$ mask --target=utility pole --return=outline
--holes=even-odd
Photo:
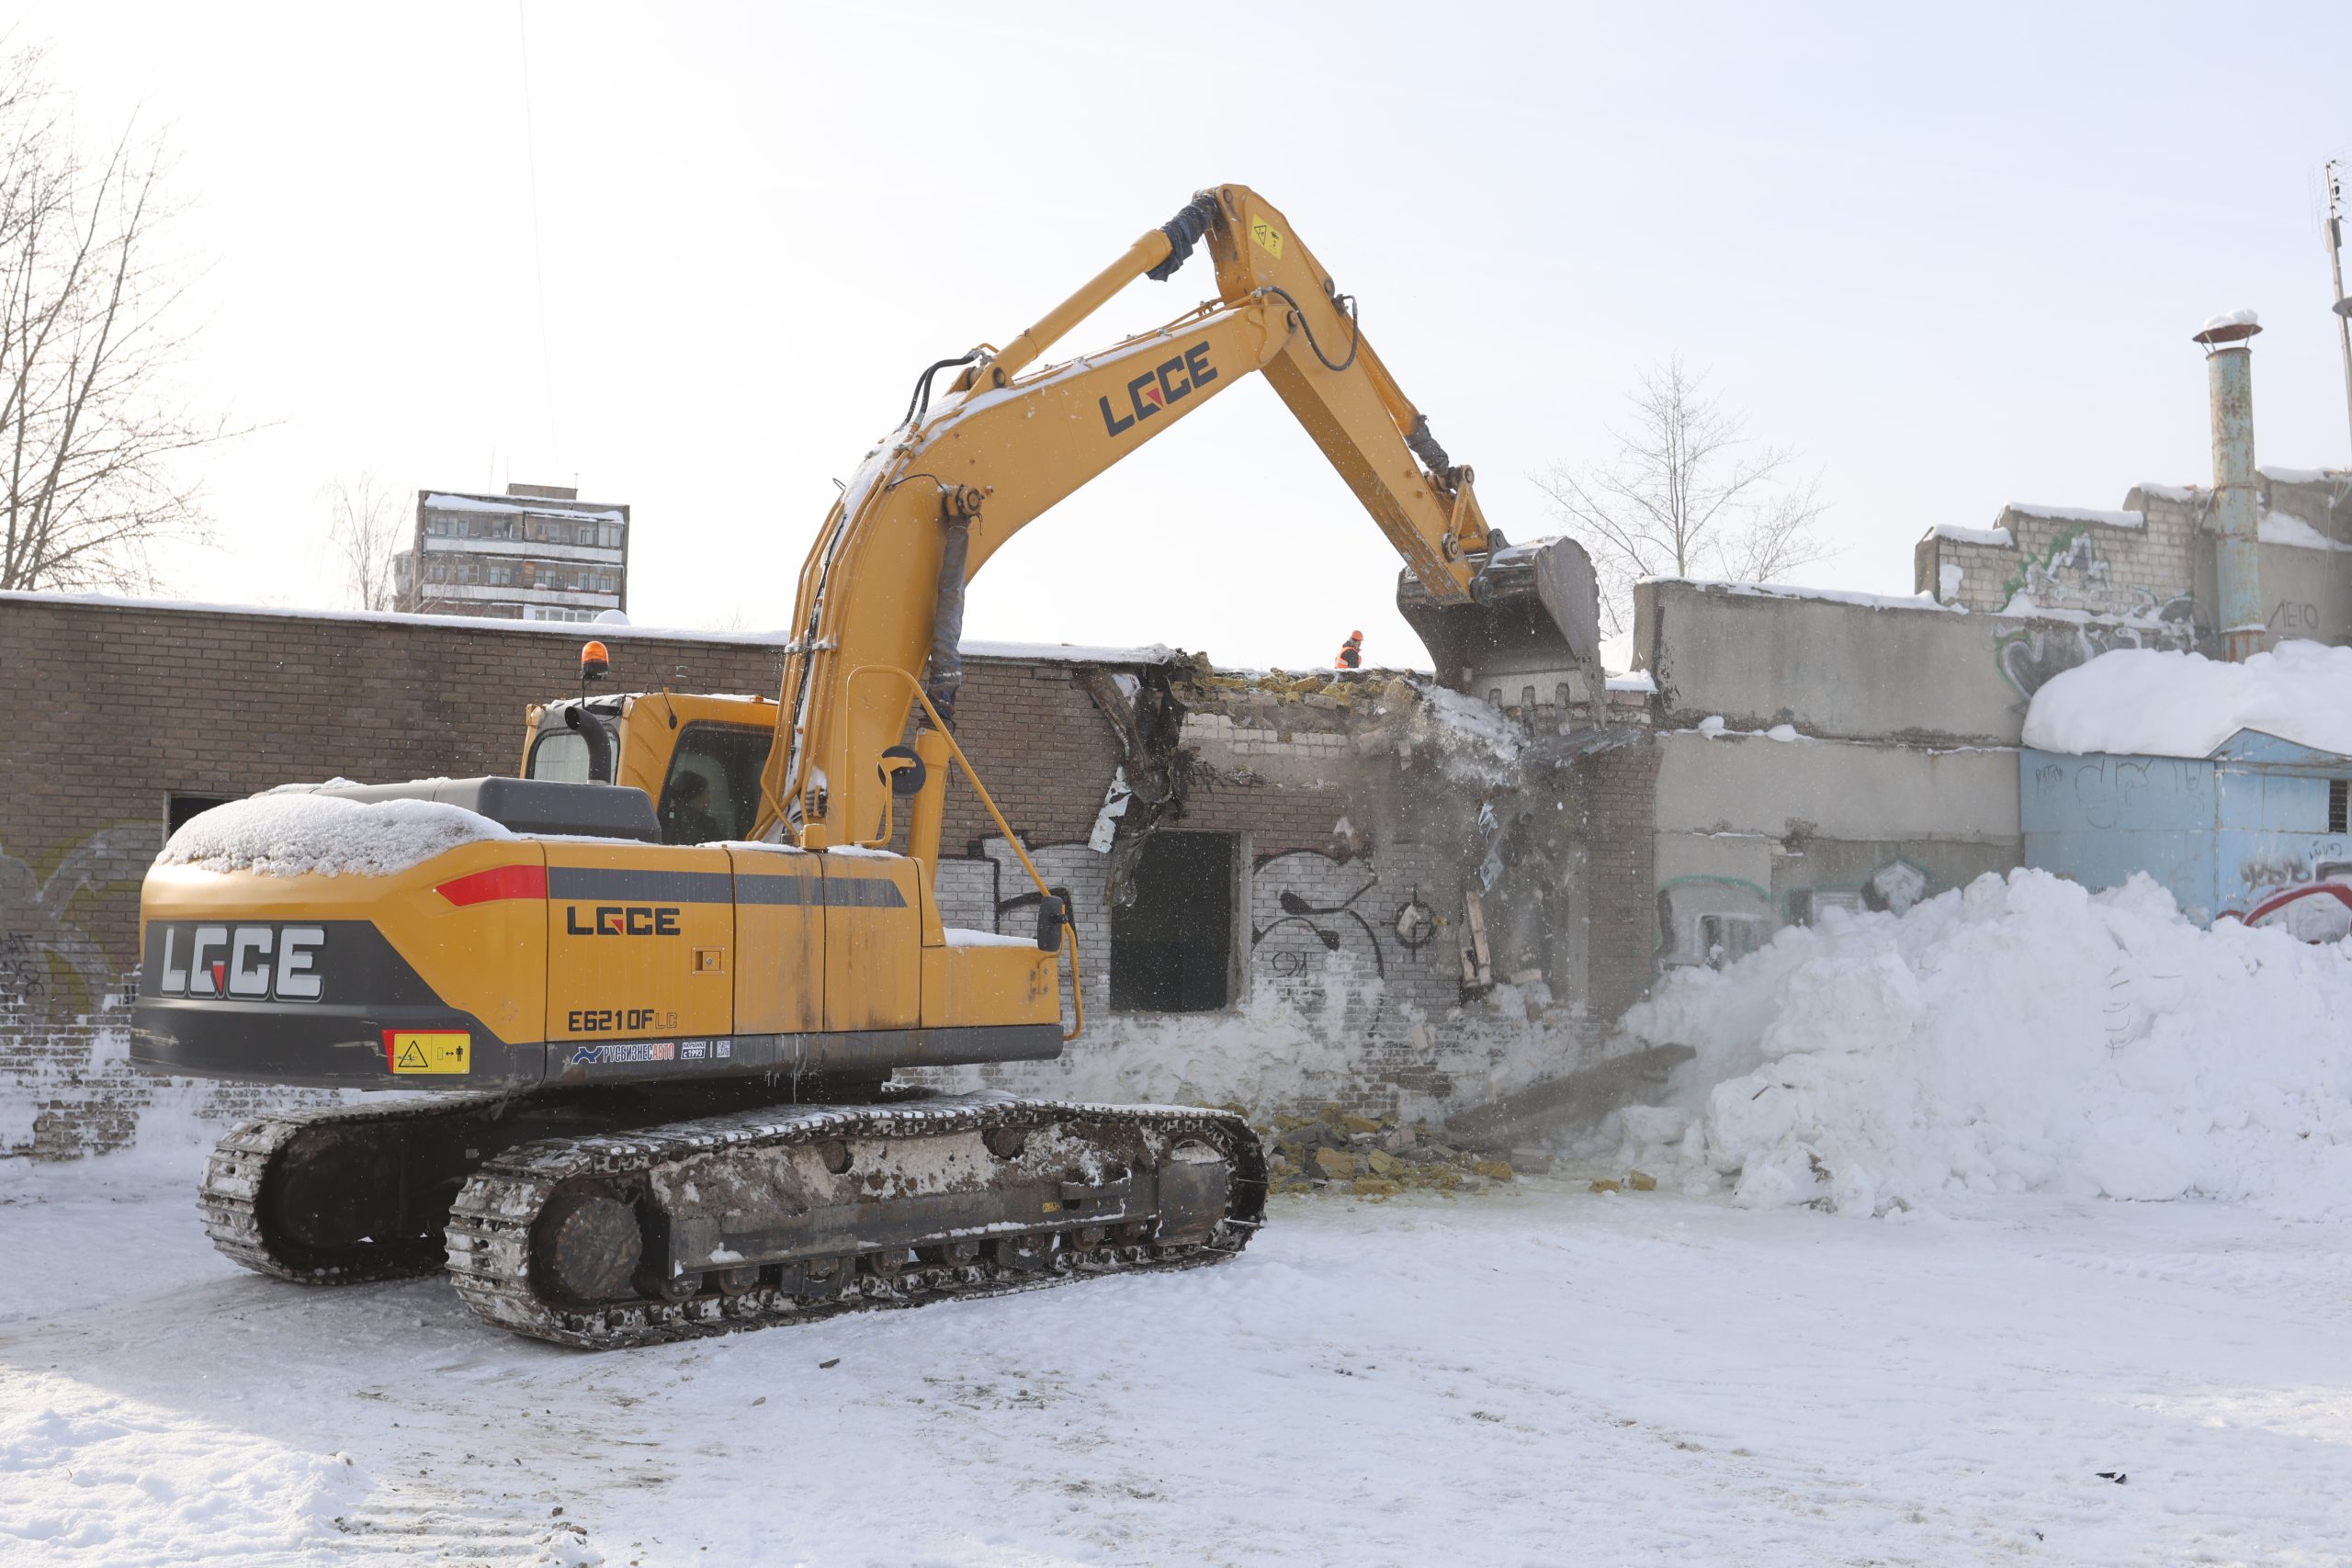
[[[2352,428],[2352,301],[2346,298],[2343,282],[2342,255],[2343,207],[2340,160],[2331,159],[2324,167],[2329,209],[2324,231],[2328,243],[2335,296],[2332,308],[2339,318],[2339,341],[2346,383],[2347,428]]]

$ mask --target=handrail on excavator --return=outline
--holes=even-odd
[[[1056,897],[940,715],[911,673],[899,667],[888,665],[863,665],[850,671],[844,682],[845,690],[868,674],[895,676],[910,684],[913,695],[1013,852],[1043,900]],[[1083,1002],[1075,921],[1065,902],[1062,908],[1063,948],[1069,953],[1074,1012],[1072,1027],[1063,1034],[1065,1042],[1077,1038],[1083,1029]],[[884,829],[878,840],[857,841],[862,848],[885,848],[895,831],[886,814]]]

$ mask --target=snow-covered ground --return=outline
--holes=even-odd
[[[1580,1173],[1475,1200],[1291,1201],[1233,1265],[598,1357],[514,1340],[475,1324],[440,1280],[320,1292],[246,1276],[209,1250],[192,1211],[193,1158],[149,1153],[0,1173],[0,1562],[1151,1563],[2335,1563],[2352,1557],[2352,1246],[2341,1225],[2285,1221],[2237,1205],[2001,1195],[1888,1222],[1657,1193],[1591,1196]]]

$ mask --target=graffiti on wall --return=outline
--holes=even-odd
[[[2041,560],[2030,560],[2004,587],[2011,603],[2021,595],[2034,609],[2099,616],[2094,622],[2024,628],[1996,637],[1994,647],[1999,670],[2020,694],[2030,697],[2055,675],[2116,649],[2151,649],[2167,651],[2188,651],[2197,648],[2197,604],[2191,595],[2182,592],[2161,600],[2149,590],[2116,581],[2110,563],[2098,558],[2092,535],[2081,530],[2059,536]]]
[[[2034,771],[2034,789],[2041,798],[2069,797],[2086,827],[2103,830],[2143,819],[2159,806],[2150,796],[2171,795],[2185,797],[2184,806],[2161,807],[2174,817],[2185,811],[2201,816],[2208,772],[2201,764],[2177,760],[2092,755],[2040,764]]]
[[[1377,896],[1378,874],[1367,858],[1301,848],[1257,857],[1250,887],[1250,969],[1255,991],[1273,995],[1310,1019],[1342,1013],[1345,1025],[1369,1032],[1376,1028],[1385,999],[1364,984],[1385,979],[1388,961],[1377,927],[1365,912]]]
[[[2220,918],[2237,918],[2248,925],[2278,928],[2305,942],[2334,942],[2352,934],[2352,852],[2343,836],[2307,840],[2300,845],[2282,843],[2241,860],[2238,869],[2242,895],[2234,907],[2222,910]]]
[[[1436,919],[1416,889],[1400,897],[1383,891],[1373,860],[1361,854],[1297,848],[1258,856],[1250,866],[1246,919],[1237,918],[1236,931],[1248,942],[1246,972],[1255,992],[1276,996],[1306,1015],[1327,1018],[1338,1003],[1349,1026],[1371,1029],[1378,1021],[1380,986],[1397,964],[1434,961]],[[945,922],[1012,935],[1033,935],[1037,894],[1008,841],[1000,836],[979,841],[977,856],[941,861],[935,887]],[[1102,913],[1107,859],[1080,841],[1033,847],[1029,855],[1055,893],[1072,900],[1091,975],[1108,982],[1109,921]]]
[[[1933,876],[1913,862],[1898,857],[1882,863],[1859,884],[1789,889],[1784,895],[1785,911],[1776,908],[1771,893],[1747,879],[1690,875],[1668,882],[1659,891],[1662,964],[1723,967],[1765,945],[1782,924],[1814,925],[1831,910],[1903,914],[1936,889]]]
[[[1259,857],[1254,865],[1251,947],[1260,963],[1279,977],[1294,977],[1308,969],[1314,953],[1335,953],[1352,951],[1366,960],[1374,975],[1385,973],[1385,959],[1379,932],[1359,906],[1367,906],[1379,879],[1367,860],[1304,848]]]
[[[139,881],[158,848],[159,832],[153,824],[132,823],[102,829],[69,847],[44,875],[25,862],[0,851],[0,1005],[54,1016],[96,1010],[112,987],[118,966],[80,923],[76,905],[86,894]]]
[[[1770,891],[1751,882],[1727,877],[1690,876],[1675,879],[1660,888],[1661,960],[1665,964],[1724,966],[1764,944],[1778,925]]]
[[[2267,631],[2280,637],[2320,638],[2323,635],[2320,614],[2316,604],[2282,600],[2274,606],[2267,624]]]

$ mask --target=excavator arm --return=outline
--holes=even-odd
[[[1479,511],[1469,468],[1453,464],[1363,334],[1353,306],[1272,206],[1242,186],[1200,192],[1169,224],[1142,235],[1119,259],[1000,350],[984,347],[926,370],[901,425],[868,456],[831,512],[802,569],[784,674],[776,738],[763,778],[762,837],[782,823],[807,847],[865,841],[883,831],[890,786],[880,761],[904,731],[920,671],[932,711],[952,725],[965,584],[1025,524],[1254,370],[1263,373],[1402,557],[1430,604],[1467,607],[1479,596],[1481,571],[1504,545]],[[1155,330],[1057,366],[1030,368],[1057,340],[1140,275],[1166,280],[1204,239],[1215,265],[1219,296]],[[934,377],[958,369],[935,407],[929,400]]]

